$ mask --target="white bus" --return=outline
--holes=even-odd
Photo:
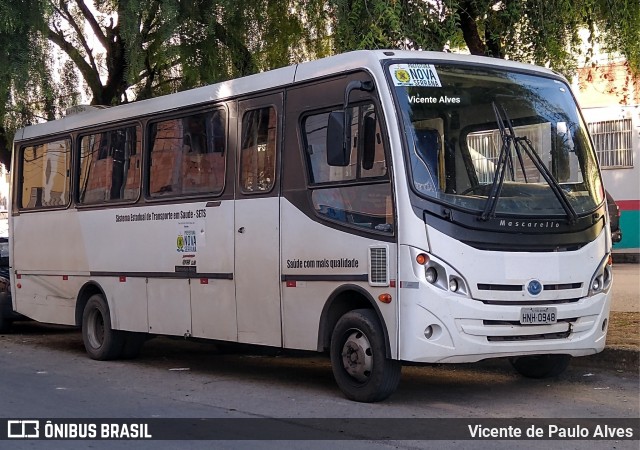
[[[383,400],[398,387],[402,363],[461,363],[508,356],[517,371],[532,378],[558,375],[572,357],[597,353],[604,348],[611,296],[610,235],[600,173],[590,139],[566,80],[550,70],[502,60],[429,52],[357,51],[162,97],[71,116],[21,129],[15,137],[10,225],[12,309],[36,321],[81,326],[88,356],[100,360],[134,357],[148,335],[172,335],[329,353],[336,382],[347,398],[365,402]]]

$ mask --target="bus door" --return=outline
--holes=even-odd
[[[283,95],[279,93],[254,99],[238,102],[238,135],[237,182],[235,198],[235,266],[234,275],[236,290],[238,342],[281,346],[280,263],[279,183],[278,176],[279,157],[277,157],[281,140],[281,116]]]

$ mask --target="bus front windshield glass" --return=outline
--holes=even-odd
[[[411,182],[420,195],[433,198],[460,208],[477,212],[486,219],[498,214],[537,216],[552,216],[565,215],[573,219],[596,209],[603,200],[603,189],[594,153],[576,104],[566,84],[556,79],[504,70],[443,64],[407,64],[391,64],[388,69],[402,116],[407,137]]]

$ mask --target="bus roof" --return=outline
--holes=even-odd
[[[121,105],[68,116],[60,119],[33,125],[18,130],[15,135],[15,142],[67,132],[100,124],[116,123],[127,119],[180,109],[189,106],[195,106],[279,87],[326,76],[369,67],[372,71],[380,67],[380,61],[394,59],[418,59],[436,62],[455,62],[521,70],[549,75],[558,76],[554,71],[537,66],[494,58],[438,52],[383,50],[359,50],[311,61],[185,91]]]

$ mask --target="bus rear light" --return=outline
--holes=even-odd
[[[17,283],[16,287],[19,289],[23,288],[22,287],[21,283]]]
[[[421,253],[416,256],[416,262],[421,265],[426,265],[429,261],[429,257],[425,253]]]
[[[391,303],[392,299],[392,298],[391,294],[385,293],[378,295],[378,300],[382,303],[388,304]]]

